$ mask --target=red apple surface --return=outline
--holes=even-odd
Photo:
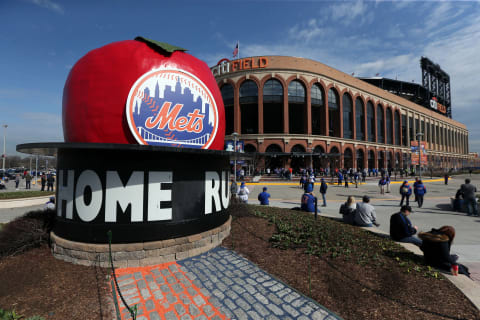
[[[183,49],[139,37],[134,40],[115,42],[89,52],[74,65],[66,81],[63,96],[63,122],[64,138],[66,142],[141,144],[182,147],[204,148],[220,150],[224,149],[225,114],[221,94],[214,77],[206,63],[187,53]]]

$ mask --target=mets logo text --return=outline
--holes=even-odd
[[[210,91],[202,81],[190,73],[183,70],[170,68],[166,69],[156,69],[143,74],[132,87],[129,94],[126,107],[127,120],[131,131],[138,143],[148,145],[199,148],[208,148],[216,136],[218,125],[218,113],[217,106]]]

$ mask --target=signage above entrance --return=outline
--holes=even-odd
[[[214,76],[218,76],[232,72],[244,70],[249,70],[253,69],[266,68],[268,65],[268,57],[248,57],[250,58],[245,58],[231,61],[227,59],[223,59],[218,62],[216,66],[212,67],[211,70]]]

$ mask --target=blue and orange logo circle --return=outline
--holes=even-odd
[[[207,149],[215,139],[218,127],[218,111],[216,103],[210,91],[202,81],[192,74],[183,70],[171,68],[152,70],[142,75],[135,83],[130,90],[126,106],[126,116],[131,131],[138,143],[145,145],[184,147]]]

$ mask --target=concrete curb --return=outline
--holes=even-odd
[[[478,310],[480,310],[480,285],[468,277],[464,275],[460,274],[457,277],[442,271],[439,271],[467,297]],[[415,254],[423,257],[423,253],[419,247],[415,245],[410,243],[406,243],[396,242],[408,250]],[[389,233],[383,231],[375,227],[361,227],[365,230],[374,233],[384,235],[389,235]],[[338,216],[329,215],[325,214],[318,214],[321,216],[329,218],[338,218]]]
[[[8,209],[15,208],[26,207],[44,204],[48,201],[51,196],[52,195],[37,197],[25,198],[11,199],[5,200],[0,200],[0,209]]]

